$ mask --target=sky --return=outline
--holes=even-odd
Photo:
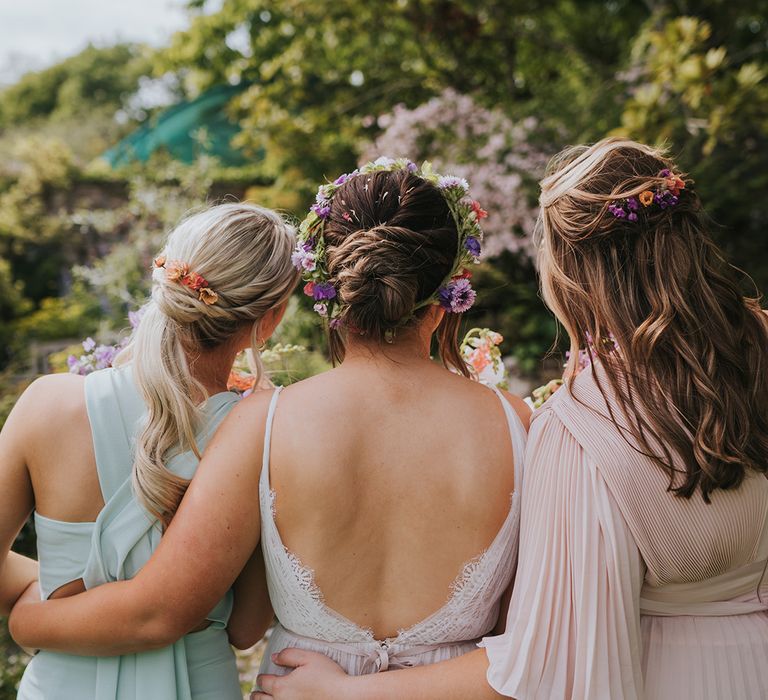
[[[90,42],[100,45],[106,45],[122,41],[138,41],[160,46],[174,31],[186,27],[187,17],[182,0],[0,0],[0,85],[11,83],[27,70],[43,68],[78,52]]]

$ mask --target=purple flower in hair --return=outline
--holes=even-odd
[[[460,278],[452,281],[439,289],[438,294],[439,302],[442,308],[451,313],[463,313],[471,308],[476,298],[476,293],[472,288],[470,281],[465,278]]]
[[[418,170],[418,166],[413,162],[409,160],[407,163],[406,168],[409,172],[414,173]]]
[[[326,303],[318,302],[313,307],[314,311],[323,317],[327,316],[328,308]]]
[[[316,301],[331,300],[335,298],[337,294],[333,285],[327,282],[319,282],[314,285],[313,292],[313,297]]]
[[[635,222],[638,220],[638,215],[633,211],[632,210],[627,217],[628,221]]]
[[[477,238],[473,236],[469,236],[465,242],[465,247],[470,253],[474,258],[478,258],[481,253],[481,246],[480,242]]]
[[[325,219],[329,216],[330,212],[330,206],[327,204],[321,204],[317,203],[311,206],[311,210],[321,219]]]
[[[341,174],[334,182],[333,184],[339,186],[344,184],[351,176],[348,174]]]
[[[336,318],[332,318],[329,323],[330,328],[333,330],[337,330],[343,326],[343,321],[341,318],[337,317]]]
[[[626,218],[627,213],[622,206],[618,205],[611,204],[608,208],[609,212],[616,218]]]
[[[639,202],[635,197],[631,197],[627,199],[627,207],[632,211],[637,211],[639,208]]]

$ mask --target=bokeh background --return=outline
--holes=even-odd
[[[558,365],[560,359],[543,360],[556,343],[556,326],[539,299],[530,239],[537,211],[537,183],[549,157],[566,145],[618,133],[667,147],[692,178],[713,220],[714,234],[732,261],[752,275],[759,290],[768,284],[768,0],[239,0],[137,0],[116,2],[37,0],[15,3],[0,1],[0,425],[23,388],[39,373],[64,369],[68,350],[86,335],[111,343],[125,332],[127,315],[146,297],[149,264],[167,231],[182,214],[206,201],[245,197],[300,218],[319,183],[380,154],[432,160],[438,169],[466,177],[489,215],[485,259],[474,279],[481,299],[466,322],[500,330],[515,387],[531,386]],[[306,300],[297,297],[275,342],[307,348],[275,360],[292,380],[326,367],[324,339]],[[13,697],[25,660],[0,624],[0,700]],[[15,548],[33,554],[34,533],[25,527]]]

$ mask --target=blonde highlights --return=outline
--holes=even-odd
[[[183,220],[169,236],[161,257],[170,260],[181,260],[210,283],[218,295],[216,304],[208,304],[193,289],[168,279],[164,269],[155,267],[151,299],[144,307],[142,319],[129,344],[116,360],[115,365],[130,363],[135,381],[148,408],[148,417],[136,444],[133,471],[134,490],[147,509],[167,527],[188,485],[188,481],[167,469],[166,462],[174,454],[189,451],[200,457],[195,437],[200,427],[201,411],[194,398],[206,396],[205,388],[193,377],[189,361],[196,351],[214,349],[226,343],[250,325],[253,354],[258,363],[259,323],[266,312],[283,304],[291,294],[297,282],[297,274],[289,260],[295,241],[294,230],[273,211],[245,203],[230,203],[210,207]]]
[[[669,208],[649,207],[638,222],[615,218],[609,211],[610,204],[658,187],[663,169],[677,170],[664,152],[624,139],[610,138],[589,147],[572,147],[554,158],[541,185],[541,211],[538,227],[540,269],[544,299],[569,333],[574,362],[579,348],[586,348],[604,366],[609,383],[641,449],[669,474],[670,491],[687,498],[699,490],[707,502],[713,490],[736,488],[749,470],[768,472],[768,319],[761,312],[758,299],[743,296],[738,271],[727,263],[709,235],[709,223],[691,186],[681,192],[678,205]],[[614,338],[620,350],[613,352]]]

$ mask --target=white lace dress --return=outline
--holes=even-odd
[[[262,529],[262,544],[270,596],[277,620],[264,655],[260,672],[281,675],[288,671],[272,663],[271,654],[287,647],[294,647],[323,653],[335,661],[349,674],[358,675],[439,662],[474,650],[479,640],[493,629],[497,622],[501,597],[512,580],[517,561],[520,505],[519,501],[526,432],[517,415],[506,400],[497,392],[506,413],[513,446],[515,467],[515,491],[511,496],[511,507],[505,522],[488,548],[463,566],[454,583],[447,601],[439,610],[392,638],[377,640],[370,629],[363,628],[326,605],[311,570],[284,546],[275,523],[274,494],[270,487],[269,460],[272,425],[280,389],[276,389],[268,415],[265,435],[264,460],[260,483],[260,498]]]

